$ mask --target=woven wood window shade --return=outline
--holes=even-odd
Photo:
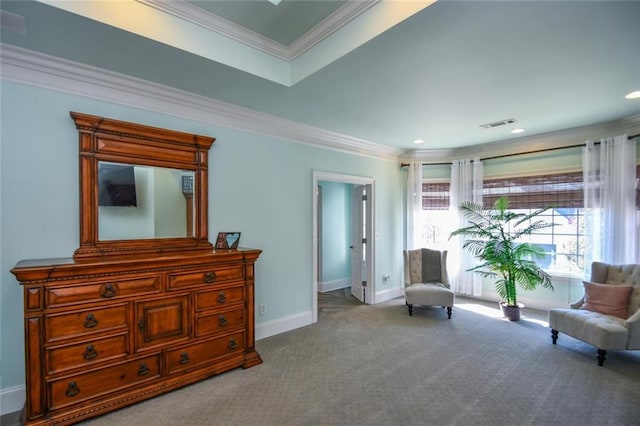
[[[491,208],[496,199],[503,195],[508,195],[512,209],[533,209],[550,206],[561,208],[584,208],[583,177],[582,171],[569,173],[485,180],[483,184],[483,204],[485,208]],[[422,210],[447,210],[450,204],[449,191],[450,184],[446,181],[436,183],[423,183],[422,188],[423,195],[422,202]],[[640,164],[636,171],[636,206],[640,211]]]
[[[448,210],[450,203],[449,190],[450,184],[447,182],[441,182],[437,183],[422,183],[422,210]]]
[[[505,194],[509,199],[511,209],[535,209],[550,206],[560,208],[584,208],[583,183],[583,177],[582,172],[568,173],[485,180],[483,184],[483,204],[485,208],[491,208],[496,199]]]

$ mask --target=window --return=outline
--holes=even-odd
[[[503,195],[509,196],[511,210],[517,213],[528,214],[538,209],[550,206],[553,207],[537,218],[555,225],[533,234],[525,241],[533,243],[543,248],[548,255],[538,261],[539,265],[548,270],[567,273],[581,274],[584,267],[584,218],[583,181],[582,172],[568,173],[485,180],[483,184],[483,203],[485,208],[490,208],[496,199]]]
[[[422,224],[423,226],[422,239],[426,247],[439,250],[443,250],[447,249],[447,244],[450,232],[457,227],[457,218],[454,218],[449,211],[450,200],[449,193],[449,182],[437,182],[435,183],[423,183],[422,188],[423,195],[422,202]]]
[[[552,206],[540,219],[557,224],[531,236],[528,241],[541,246],[548,255],[539,261],[542,267],[551,271],[576,274],[581,274],[584,266],[584,224],[582,172],[568,173],[494,179],[486,179],[483,184],[483,203],[485,208],[492,206],[495,200],[503,195],[507,195],[511,203],[510,209],[517,212],[529,213],[543,207]],[[449,211],[449,182],[429,182],[423,184],[423,235],[426,246],[445,250],[450,231],[458,227],[457,220]]]

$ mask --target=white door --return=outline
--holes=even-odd
[[[352,190],[352,205],[351,242],[351,294],[363,303],[366,298],[366,254],[365,224],[366,210],[366,190],[364,185],[355,185]]]

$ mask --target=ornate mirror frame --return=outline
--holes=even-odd
[[[74,260],[93,260],[111,256],[151,255],[211,251],[213,247],[208,238],[208,151],[216,138],[185,133],[74,112],[69,112],[79,132],[80,190],[79,200],[80,208],[80,246],[74,253]],[[104,241],[99,240],[98,223],[98,165],[100,161],[160,167],[193,171],[195,179],[195,191],[193,195],[195,217],[192,225],[193,237],[108,240]]]

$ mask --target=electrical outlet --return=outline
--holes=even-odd
[[[259,307],[259,315],[265,315],[267,309],[266,304],[260,304]]]

